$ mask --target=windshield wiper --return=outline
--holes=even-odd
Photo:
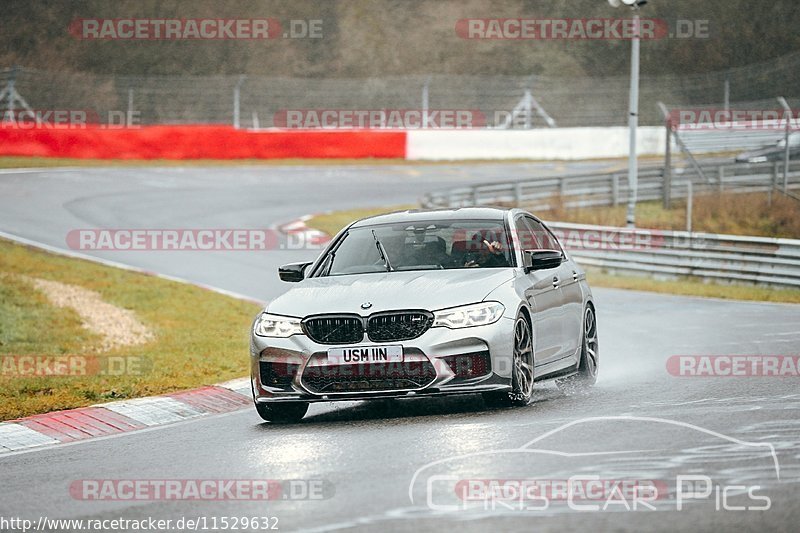
[[[371,230],[372,234],[381,257],[384,262],[387,271],[391,272],[395,269],[392,267],[385,249],[380,241],[377,236],[375,230]]]

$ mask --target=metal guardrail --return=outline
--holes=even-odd
[[[695,154],[727,152],[738,152],[757,149],[766,146],[773,145],[784,138],[784,132],[779,128],[774,129],[754,130],[699,130],[695,131],[686,129],[677,131],[676,134],[680,135],[681,139],[688,150]]]
[[[615,271],[644,273],[664,277],[686,276],[725,282],[739,282],[788,287],[800,287],[800,240],[655,230],[633,229],[551,222],[547,225],[557,234],[567,250],[581,264]]]
[[[628,193],[627,175],[624,171],[598,174],[578,174],[517,181],[481,184],[430,192],[421,199],[422,207],[457,207],[483,205],[506,206],[523,206],[529,210],[545,211],[559,204],[565,208],[621,205],[626,201]],[[727,164],[712,166],[702,166],[709,181],[701,181],[688,169],[673,169],[670,187],[671,198],[686,197],[685,181],[693,181],[694,193],[713,192],[764,192],[784,188],[784,178],[780,162],[754,164]],[[663,198],[665,184],[663,167],[639,169],[638,201],[658,200]],[[785,185],[788,192],[800,188],[800,161],[793,161],[790,166]]]
[[[716,281],[750,283],[788,287],[800,287],[800,240],[624,228],[550,222],[549,227],[558,233],[566,249],[582,264],[611,270],[636,272],[665,277],[687,276]],[[627,184],[624,173],[548,177],[523,181],[485,184],[428,193],[421,200],[423,207],[460,207],[476,205],[521,206],[533,211],[545,211],[557,204],[566,207],[612,206],[622,204],[627,197]],[[800,188],[800,160],[791,163],[784,186],[781,164],[775,163],[723,165],[705,168],[709,182],[693,182],[694,193],[723,191],[740,192],[784,191],[792,197],[798,198],[792,190]],[[638,200],[659,200],[664,194],[663,169],[659,168],[640,169]],[[672,198],[686,196],[685,180],[672,182]],[[680,179],[673,169],[673,180]]]

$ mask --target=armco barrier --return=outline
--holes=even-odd
[[[601,206],[614,206],[626,203],[628,192],[628,184],[626,171],[605,173],[576,174],[542,177],[516,181],[492,182],[432,191],[422,197],[421,204],[427,208],[481,205],[522,206],[533,211],[544,211],[552,208],[554,202],[566,208]],[[693,178],[694,194],[724,192],[764,192],[784,189],[783,165],[777,162],[747,164],[739,163],[721,164],[703,167],[709,181],[698,180],[689,170],[673,169],[670,193],[671,198],[685,198],[687,193],[686,181]],[[660,167],[644,167],[639,169],[637,197],[638,201],[658,200],[663,198],[665,182],[664,169]],[[792,160],[786,177],[785,188],[789,195],[800,188],[800,161]]]
[[[223,159],[328,158],[404,158],[406,149],[406,133],[399,131],[356,130],[340,131],[317,131],[299,130],[253,131],[224,126],[149,126],[117,129],[88,126],[84,128],[49,127],[28,128],[0,127],[0,155],[111,159]]]
[[[557,234],[567,250],[582,265],[624,272],[629,271],[667,277],[687,276],[723,282],[742,282],[775,286],[800,287],[800,240],[700,233],[623,228],[551,222],[547,225]]]
[[[788,287],[800,287],[800,240],[595,226],[555,222],[548,225],[560,234],[565,246],[581,264],[619,271],[631,271],[660,276],[688,276],[715,281],[742,282]],[[628,191],[624,172],[545,177],[521,181],[488,183],[430,192],[421,199],[422,206],[428,208],[462,207],[476,205],[521,206],[534,211],[545,211],[553,207],[553,203],[566,207],[614,206],[625,203]],[[742,192],[761,192],[765,191],[797,197],[794,192],[800,187],[800,162],[792,161],[784,182],[781,163],[743,164],[722,164],[704,169],[709,182],[695,181],[695,193]],[[639,171],[638,200],[659,200],[664,194],[664,171],[660,168],[644,168]],[[675,171],[671,189],[673,198],[686,196],[686,178]]]

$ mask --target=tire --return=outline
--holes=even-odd
[[[294,423],[299,421],[306,415],[308,408],[308,402],[277,402],[273,404],[267,403],[255,403],[256,410],[262,419],[268,422],[277,423]]]
[[[524,406],[530,403],[533,395],[534,371],[533,348],[531,326],[524,316],[519,315],[515,321],[514,330],[514,338],[513,361],[511,383],[511,391],[491,392],[483,393],[483,397],[486,404],[491,407],[501,407]]]
[[[584,392],[596,383],[599,366],[599,350],[596,317],[593,306],[588,305],[584,311],[581,356],[576,373],[565,378],[556,381],[558,388],[567,393]]]

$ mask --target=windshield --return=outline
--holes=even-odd
[[[502,221],[464,221],[402,223],[356,228],[349,230],[323,260],[319,275],[328,276],[394,271],[476,268],[500,268],[514,265],[513,253]]]

